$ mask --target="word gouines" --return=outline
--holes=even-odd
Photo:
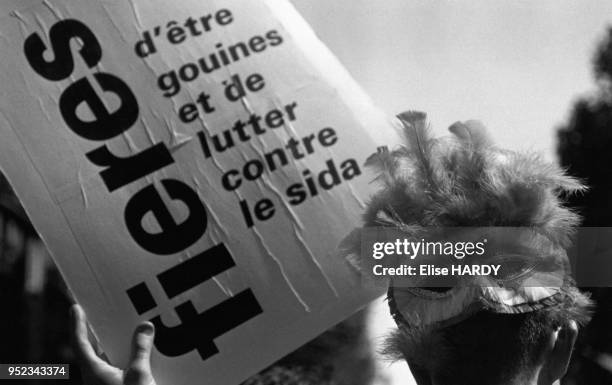
[[[131,197],[125,208],[124,217],[126,226],[135,242],[150,253],[161,255],[168,255],[182,252],[195,243],[203,236],[207,228],[207,211],[196,191],[180,180],[168,178],[161,180],[161,186],[172,200],[180,202],[188,208],[187,219],[177,224],[154,184],[149,184]],[[90,82],[86,77],[73,81],[62,93],[59,99],[59,109],[68,128],[84,139],[100,142],[112,139],[130,129],[139,117],[139,106],[135,96],[127,84],[117,76],[97,71],[93,76],[102,90],[115,95],[119,100],[119,107],[114,111],[108,110]],[[157,326],[156,349],[167,356],[179,356],[196,349],[204,360],[219,352],[212,340],[263,312],[251,290],[247,289],[202,313],[198,313],[189,301],[179,314],[182,324],[174,327],[166,327],[159,316],[152,320]],[[46,45],[38,33],[34,33],[25,40],[24,49],[28,62],[37,74],[50,81],[61,81],[71,76],[76,64],[69,45],[72,39],[80,39],[83,45],[79,51],[82,61],[90,68],[99,65],[103,54],[103,50],[96,36],[86,25],[77,20],[66,19],[58,22],[49,29],[50,48]],[[104,144],[85,155],[89,161],[102,168],[100,175],[110,193],[174,163],[173,157],[164,143],[159,143],[130,157],[124,158],[117,157]],[[189,264],[197,263],[200,272],[205,272],[192,285],[199,284],[217,274],[232,268],[235,264],[225,245],[222,243],[189,260]],[[146,287],[140,284],[127,291],[137,310],[146,309],[151,299]],[[184,284],[185,275],[166,273],[160,280],[166,291],[172,293]],[[153,233],[143,228],[143,218],[149,214],[154,216],[161,231]],[[77,108],[85,103],[96,118],[90,121],[82,120],[77,113]],[[53,51],[53,60],[47,60],[44,54],[48,49]],[[175,295],[192,288],[188,286],[178,290]]]
[[[210,74],[224,67],[248,57],[253,53],[263,52],[268,46],[273,47],[280,45],[283,41],[277,31],[269,31],[263,36],[254,36],[247,43],[241,42],[226,48],[222,43],[217,43],[215,47],[217,51],[211,54],[207,57],[202,57],[196,62],[187,63],[181,66],[178,70],[174,70],[160,76],[158,81],[158,85],[164,96],[171,97],[177,94],[181,89],[181,82],[188,83],[197,79],[202,75]]]

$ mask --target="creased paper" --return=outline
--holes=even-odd
[[[238,383],[351,314],[380,293],[364,287],[345,262],[333,257],[340,240],[359,224],[361,213],[373,187],[363,161],[381,145],[395,143],[393,123],[379,112],[286,0],[239,1],[83,0],[46,0],[4,16],[0,30],[2,94],[0,109],[0,162],[77,299],[83,306],[112,364],[126,364],[131,332],[140,320],[151,320],[157,327],[153,365],[157,383],[183,385],[204,382],[212,385]]]

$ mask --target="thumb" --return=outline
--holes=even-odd
[[[149,322],[144,322],[138,325],[133,335],[132,342],[130,362],[125,374],[126,376],[125,380],[126,384],[138,384],[149,383],[152,378],[150,363],[151,352],[153,347],[155,330],[153,324]]]
[[[75,304],[70,309],[71,314],[72,332],[72,340],[75,352],[80,362],[84,367],[84,369],[94,372],[109,370],[111,367],[97,355],[88,338],[88,331],[86,315],[83,310],[79,305]]]

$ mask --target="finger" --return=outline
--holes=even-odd
[[[149,322],[142,322],[136,329],[133,335],[130,363],[125,373],[124,382],[127,385],[137,385],[154,383],[151,372],[150,361],[151,352],[154,340],[154,326]]]
[[[106,368],[107,365],[103,360],[98,357],[89,340],[86,316],[82,308],[77,303],[71,307],[71,317],[74,349],[80,362],[91,370]]]
[[[155,330],[154,325],[150,322],[143,322],[137,326],[132,339],[132,348],[130,362],[130,366],[136,366],[150,371],[150,357],[153,346]]]

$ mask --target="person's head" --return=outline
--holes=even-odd
[[[561,303],[556,306],[519,314],[500,314],[487,311],[480,311],[464,320],[446,327],[433,329],[428,331],[409,331],[401,327],[389,337],[385,351],[390,358],[406,361],[419,385],[492,385],[527,384],[549,385],[562,378],[565,373],[578,332],[578,325],[588,322],[588,313],[584,307],[575,303]]]
[[[505,150],[493,145],[482,125],[477,122],[455,123],[449,130],[455,135],[444,138],[430,138],[424,113],[408,112],[399,116],[404,128],[406,142],[394,151],[382,149],[368,160],[368,165],[378,170],[383,187],[370,201],[364,217],[365,227],[381,226],[399,229],[408,238],[442,228],[451,232],[482,227],[504,242],[494,243],[502,247],[486,251],[479,263],[502,261],[528,267],[520,273],[494,278],[465,278],[444,288],[427,288],[421,279],[416,287],[404,286],[397,280],[391,280],[388,293],[390,309],[400,329],[390,338],[386,351],[393,356],[407,361],[419,385],[477,385],[552,384],[564,375],[580,325],[589,320],[590,299],[576,288],[569,276],[566,250],[580,217],[562,204],[567,194],[583,191],[585,187],[558,167],[543,160],[536,154]],[[360,254],[358,241],[349,252],[348,259]]]

